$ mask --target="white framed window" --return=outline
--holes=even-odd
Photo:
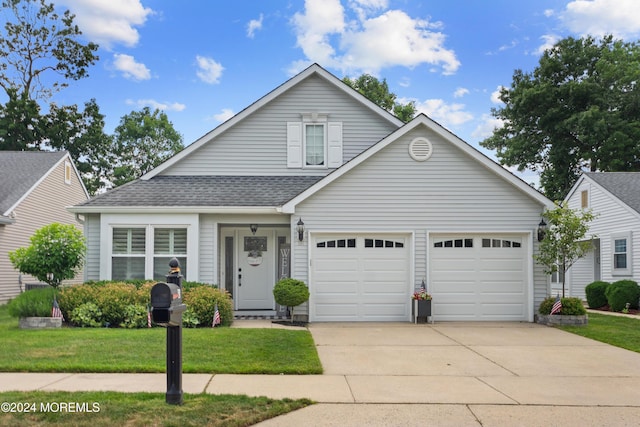
[[[632,275],[631,250],[631,233],[618,233],[611,236],[611,251],[612,273],[614,275]]]
[[[287,168],[336,168],[341,166],[343,162],[343,133],[342,122],[328,122],[328,114],[303,114],[301,122],[287,122]]]
[[[173,257],[177,258],[180,264],[181,274],[186,278],[187,264],[187,228],[162,228],[156,227],[154,230],[154,239],[153,276],[154,280],[164,280],[169,270],[169,262]]]
[[[120,280],[145,279],[146,232],[146,228],[123,227],[113,228],[112,237],[112,245],[111,276],[112,280]]]
[[[326,167],[326,140],[325,123],[304,123],[304,147],[305,167]]]

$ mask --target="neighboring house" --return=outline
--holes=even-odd
[[[74,206],[70,211],[84,215],[89,246],[86,279],[165,278],[171,256],[179,258],[187,280],[218,284],[232,294],[235,311],[250,314],[275,314],[278,309],[271,291],[278,277],[290,275],[309,284],[310,301],[302,307],[310,321],[410,321],[410,295],[424,281],[433,298],[434,320],[533,321],[534,310],[547,295],[547,278],[531,257],[537,249],[536,230],[544,209],[553,205],[544,196],[423,114],[406,125],[317,65],[312,65],[138,180]]]
[[[0,302],[4,302],[16,296],[24,289],[26,284],[39,282],[35,278],[21,274],[15,270],[8,257],[8,252],[31,245],[30,238],[37,229],[54,222],[77,225],[82,230],[81,224],[72,213],[68,212],[67,207],[86,201],[89,197],[70,156],[67,152],[17,151],[0,151],[0,272]],[[78,274],[78,280],[82,280],[82,274]]]
[[[632,279],[640,283],[640,173],[628,172],[597,172],[593,173],[585,173],[580,177],[564,200],[571,209],[590,209],[597,217],[590,223],[588,236],[593,238],[592,250],[574,264],[567,273],[566,287],[565,291],[568,295],[585,299],[585,287],[593,281],[600,280],[611,282],[623,279]]]

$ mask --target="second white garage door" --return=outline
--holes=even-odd
[[[527,321],[527,264],[526,236],[508,235],[486,235],[433,235],[430,240],[430,273],[429,290],[433,295],[434,300],[432,304],[435,321]]]
[[[310,321],[407,321],[409,317],[410,279],[410,244],[411,240],[409,235],[315,235],[311,243],[311,282]]]

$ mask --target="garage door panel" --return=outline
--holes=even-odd
[[[452,237],[434,235],[430,241],[430,290],[434,297],[433,310],[435,320],[526,320],[526,290],[527,264],[525,259],[524,236],[479,235],[457,235]]]
[[[349,235],[349,239],[340,235],[324,236],[319,235],[314,238],[312,245],[311,279],[312,307],[312,321],[378,321],[389,320],[400,321],[409,319],[410,283],[409,237],[403,236]],[[337,246],[342,241],[351,242],[352,247],[346,248]]]

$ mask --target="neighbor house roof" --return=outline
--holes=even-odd
[[[584,175],[613,195],[621,201],[640,214],[640,172],[586,172]]]
[[[0,216],[8,216],[15,208],[49,173],[54,168],[69,154],[65,151],[52,152],[34,151],[0,151]]]
[[[215,211],[221,208],[278,208],[322,178],[317,176],[302,177],[298,176],[157,176],[147,180],[139,179],[116,188],[71,208],[75,212],[105,212],[111,209],[134,211],[156,208],[168,210],[201,208],[199,212],[210,210]]]

